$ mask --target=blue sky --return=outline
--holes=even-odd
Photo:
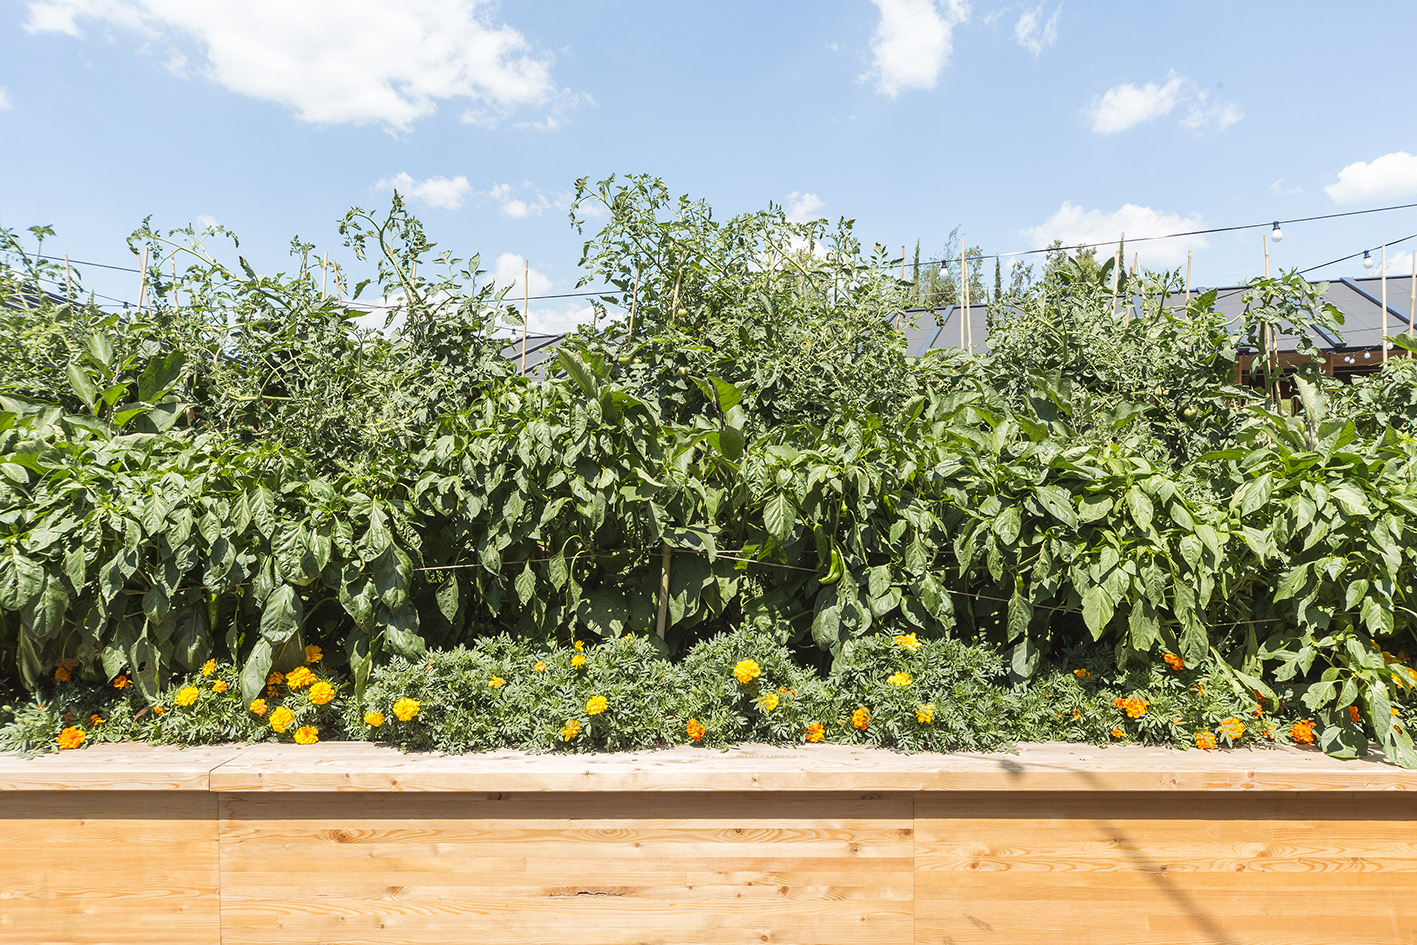
[[[48,250],[87,260],[132,265],[122,239],[149,213],[160,227],[215,220],[235,230],[258,269],[281,270],[293,235],[342,255],[335,224],[350,205],[379,206],[400,185],[442,249],[482,254],[484,265],[511,282],[530,260],[532,293],[569,292],[578,277],[579,239],[566,223],[566,204],[574,179],[644,171],[664,178],[672,191],[707,197],[722,216],[779,203],[798,216],[854,217],[863,240],[936,252],[954,227],[989,254],[1032,249],[1051,240],[1101,241],[1417,202],[1417,72],[1417,3],[1082,2],[998,3],[981,0],[720,0],[714,3],[551,0],[523,4],[443,0],[0,0],[0,226],[55,225]],[[1417,209],[1287,226],[1273,266],[1302,268],[1417,233]],[[1240,282],[1264,269],[1258,230],[1136,245],[1145,265],[1184,266],[1191,250],[1195,286]],[[584,310],[574,299],[533,304],[533,327],[565,327]],[[102,292],[135,299],[136,277],[86,272]],[[1409,273],[1414,239],[1389,251],[1391,272]],[[1314,275],[1365,274],[1355,260]]]

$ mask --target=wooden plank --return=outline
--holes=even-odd
[[[1020,794],[924,795],[916,799],[916,942],[1047,943],[1085,940],[1096,945],[1151,943],[1268,943],[1272,945],[1411,945],[1417,922],[1417,802],[1405,795],[1269,793],[1256,795],[1105,793],[1078,792],[1025,802]]]
[[[34,945],[38,943],[185,943],[212,945],[219,943],[216,796],[203,792],[86,792],[71,790],[52,792],[0,792],[0,945]]]
[[[572,929],[574,941],[591,943],[700,942],[909,943],[913,937],[913,807],[910,795],[713,793],[661,796],[651,802],[638,794],[293,794],[280,792],[222,795],[223,928],[228,943],[359,941],[398,943],[455,941],[475,927],[479,943],[559,942]],[[301,863],[301,873],[282,885],[269,869],[275,863]]]
[[[0,791],[55,791],[59,790],[112,791],[158,790],[205,791],[210,789],[209,776],[212,769],[239,756],[243,750],[240,746],[178,748],[137,743],[97,744],[85,749],[28,757],[0,751]]]

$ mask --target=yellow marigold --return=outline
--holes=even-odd
[[[227,691],[228,685],[224,680],[218,679],[212,684],[212,691],[219,694]]]
[[[818,743],[822,741],[824,737],[824,726],[819,722],[814,722],[807,725],[804,731],[804,740],[811,743]]]
[[[605,696],[598,695],[590,697],[586,704],[586,712],[590,715],[598,715],[604,713],[608,708],[608,701]]]
[[[887,681],[890,685],[897,687],[904,687],[910,685],[912,678],[910,674],[906,672],[900,671],[891,675]]]
[[[560,733],[563,742],[568,742],[574,739],[580,734],[581,728],[580,722],[576,720],[568,720],[563,726]]]
[[[768,692],[759,697],[757,703],[761,710],[765,712],[770,712],[778,707],[780,699],[776,692]]]
[[[370,711],[364,715],[363,720],[366,724],[376,728],[382,726],[385,721],[385,717],[382,713],[375,711]]]
[[[1351,722],[1358,725],[1361,717],[1359,709],[1356,705],[1350,705],[1347,709]]]
[[[1232,742],[1239,739],[1244,734],[1245,728],[1245,724],[1238,718],[1232,717],[1221,721],[1219,728],[1221,734]]]
[[[393,714],[400,721],[408,722],[419,713],[420,705],[416,700],[406,697],[397,700],[393,707]]]
[[[760,665],[755,660],[746,659],[737,662],[732,672],[740,684],[746,685],[761,675]]]
[[[306,666],[298,666],[290,671],[286,676],[286,683],[292,689],[299,689],[314,682],[316,678],[313,673]]]
[[[547,664],[543,661],[538,661],[533,668],[535,672],[539,674],[547,672]]]
[[[1185,668],[1185,664],[1182,658],[1177,655],[1169,653],[1165,653],[1162,658],[1172,672],[1179,672]]]
[[[497,676],[493,676],[489,681],[489,686],[493,688],[500,688],[506,685],[506,681],[503,677]]]
[[[574,649],[579,652],[584,650],[584,641],[578,641],[573,641]]]
[[[268,686],[277,686],[283,683],[286,680],[284,674],[278,671],[272,671],[268,676],[266,681]]]
[[[1122,739],[1125,735],[1125,731],[1119,727],[1114,727],[1110,732],[1111,737],[1115,739]]]
[[[59,664],[54,671],[54,677],[57,681],[64,682],[71,680],[72,674],[69,668]]]
[[[687,721],[686,730],[687,736],[691,741],[696,743],[702,740],[706,732],[706,728],[696,719],[692,718]]]
[[[312,664],[320,662],[323,657],[322,649],[317,645],[311,644],[304,647],[305,659],[307,664]]]
[[[318,739],[318,729],[312,726],[303,726],[294,732],[294,739],[296,743],[304,745],[317,743]]]
[[[175,703],[180,707],[186,707],[190,706],[196,702],[201,691],[194,686],[187,686],[178,691],[174,699]]]
[[[867,729],[870,723],[871,716],[869,711],[864,705],[853,712],[851,719],[852,726],[859,730],[864,731]]]
[[[1079,668],[1072,671],[1074,676],[1081,680],[1085,680],[1091,677],[1091,673],[1085,668]]]
[[[1216,747],[1216,739],[1213,733],[1207,731],[1195,732],[1195,741],[1198,748],[1204,750],[1214,750]]]
[[[916,633],[912,632],[913,633],[897,635],[892,638],[893,643],[897,646],[901,648],[913,651],[918,649],[920,645]]]
[[[933,704],[919,705],[916,711],[916,718],[918,724],[925,725],[932,724],[935,708]]]
[[[335,695],[335,691],[330,683],[323,681],[318,681],[309,687],[307,696],[311,702],[317,705],[324,705],[330,702]]]
[[[64,750],[78,748],[86,741],[86,733],[80,728],[73,725],[62,730],[56,739],[59,749]]]
[[[129,678],[125,675],[119,675],[114,679],[112,684],[114,688],[122,690],[128,688],[130,684]]]
[[[1314,744],[1315,740],[1315,734],[1313,721],[1308,720],[1301,720],[1290,726],[1290,737],[1295,743],[1302,744]]]
[[[214,659],[210,659],[203,665],[201,673],[205,677],[210,677],[215,671],[216,667],[216,663]]]
[[[99,714],[92,714],[90,718],[90,723],[91,727],[100,725],[105,721]]]
[[[571,665],[573,669],[582,669],[586,664],[586,657],[580,653],[576,653],[571,660]]]
[[[1391,707],[1390,712],[1391,716],[1396,717],[1400,716],[1400,710],[1396,707]]]
[[[282,706],[275,709],[270,715],[269,722],[274,731],[284,733],[294,720],[294,714],[287,708]]]
[[[249,710],[258,716],[264,716],[267,710],[267,705],[264,699],[257,698],[250,703]]]

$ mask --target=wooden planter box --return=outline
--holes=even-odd
[[[1417,944],[1417,774],[1372,761],[1338,762],[1311,751],[1177,752],[1136,747],[1026,746],[1017,755],[908,755],[832,746],[578,756],[419,756],[367,745],[326,743],[176,750],[111,744],[29,760],[0,755],[0,943],[250,943],[256,945],[319,943],[516,943],[822,943],[1001,943],[1095,945]]]

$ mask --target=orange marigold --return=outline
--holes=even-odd
[[[318,741],[318,729],[312,726],[303,726],[294,732],[294,739],[296,743],[304,745],[313,744]]]
[[[700,742],[706,733],[706,728],[696,719],[692,718],[687,721],[686,730],[687,737],[693,742]]]
[[[604,713],[608,708],[608,700],[603,695],[597,695],[591,697],[586,704],[586,712],[590,715],[598,715]]]
[[[1079,668],[1072,671],[1074,676],[1081,680],[1085,680],[1091,678],[1091,673],[1085,668]]]
[[[298,666],[290,671],[286,676],[286,683],[292,689],[299,689],[314,682],[316,678],[313,673],[306,666]]]
[[[761,676],[761,668],[755,660],[745,659],[737,662],[733,670],[733,674],[740,684],[746,685]]]
[[[278,671],[272,671],[268,676],[266,681],[268,686],[276,686],[282,684],[285,680],[284,674]]]
[[[1133,719],[1138,718],[1146,714],[1149,702],[1137,696],[1131,696],[1114,700],[1114,706],[1125,711],[1128,717]]]
[[[317,645],[311,644],[304,647],[305,658],[307,664],[312,664],[320,662],[323,657],[322,649]]]
[[[188,707],[195,703],[199,697],[200,691],[196,686],[188,686],[181,689],[175,696],[174,701],[179,707]]]
[[[1314,744],[1315,740],[1315,733],[1313,721],[1307,719],[1298,721],[1291,725],[1289,734],[1291,738],[1295,743],[1302,744]]]
[[[864,731],[869,727],[871,716],[867,707],[862,706],[853,712],[851,719],[851,724],[858,730]]]
[[[277,708],[271,712],[269,722],[273,730],[279,733],[284,733],[294,721],[294,714],[287,708],[282,706]]]
[[[58,681],[63,682],[70,681],[72,677],[72,673],[67,666],[59,665],[54,669],[54,678]]]
[[[576,738],[581,733],[581,723],[577,720],[568,720],[563,726],[560,734],[563,742],[568,742]]]
[[[119,675],[114,679],[112,684],[115,689],[127,689],[130,684],[129,678],[125,675]]]
[[[1360,711],[1356,705],[1349,705],[1347,709],[1351,722],[1355,724],[1359,723],[1361,718]]]
[[[1119,727],[1114,727],[1110,732],[1111,738],[1120,739],[1125,736],[1125,731]]]
[[[90,726],[97,726],[103,723],[104,719],[98,714],[92,714],[90,718]]]
[[[328,703],[333,699],[335,692],[332,685],[325,681],[318,681],[309,687],[307,696],[311,702],[317,705],[324,705]]]
[[[56,739],[59,749],[64,750],[78,748],[86,741],[86,733],[80,728],[73,725],[62,730]]]
[[[375,711],[370,711],[364,715],[363,720],[366,724],[376,728],[382,726],[385,721],[385,717],[382,713]]]
[[[804,731],[804,740],[811,743],[818,743],[822,741],[824,737],[824,726],[819,722],[814,722],[807,725]]]
[[[419,702],[411,698],[403,697],[396,701],[393,707],[393,713],[398,720],[403,721],[409,721],[419,713],[420,707]]]
[[[535,672],[539,674],[547,672],[547,664],[543,661],[538,661],[533,668]]]
[[[224,680],[218,679],[212,684],[212,691],[219,694],[224,692],[228,689],[228,685]]]
[[[1245,727],[1244,723],[1238,717],[1233,717],[1223,720],[1220,724],[1219,729],[1219,733],[1229,741],[1234,742],[1244,735]]]
[[[267,705],[264,699],[257,698],[250,703],[249,710],[258,716],[264,716],[267,710]]]
[[[1177,655],[1169,653],[1163,654],[1163,660],[1172,672],[1179,672],[1185,668],[1185,664],[1181,657]]]
[[[1195,732],[1195,741],[1198,748],[1204,750],[1214,750],[1216,747],[1216,739],[1214,734],[1208,731]]]
[[[216,663],[214,659],[210,659],[203,665],[201,673],[205,677],[210,677],[215,671],[216,667]]]
[[[160,716],[165,715],[166,711],[165,707],[159,704],[153,706],[153,710],[155,715]]]

